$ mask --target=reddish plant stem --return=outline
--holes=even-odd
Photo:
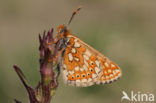
[[[32,88],[29,84],[26,78],[22,72],[20,68],[15,65],[13,66],[16,72],[26,89],[29,95],[29,97],[30,103],[50,103],[51,99],[53,95],[53,93],[58,86],[58,78],[60,73],[58,63],[58,59],[54,59],[57,55],[59,51],[59,43],[55,44],[48,45],[49,42],[53,42],[54,41],[53,34],[53,30],[52,28],[49,32],[48,30],[47,36],[45,30],[42,38],[39,34],[39,39],[40,45],[39,49],[40,53],[40,57],[39,61],[40,65],[41,83],[39,80],[38,86],[37,84],[36,88]],[[17,103],[21,103],[21,102],[15,99],[15,102]],[[57,73],[54,72],[54,69],[57,69]],[[50,63],[49,61],[52,59],[52,60]]]

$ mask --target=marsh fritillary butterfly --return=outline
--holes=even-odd
[[[85,43],[69,31],[65,25],[60,25],[57,29],[57,33],[56,42],[60,42],[60,48],[62,49],[61,54],[60,64],[65,82],[70,85],[82,87],[85,87],[90,86],[94,84],[104,84],[113,82],[121,77],[121,71],[119,67],[112,61],[93,48],[87,44]],[[79,7],[78,9],[74,11],[72,16],[69,22],[69,25],[73,17],[80,9]]]

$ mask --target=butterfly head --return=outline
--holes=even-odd
[[[57,34],[64,36],[66,36],[70,33],[69,29],[66,29],[68,28],[64,25],[60,25],[57,29]]]

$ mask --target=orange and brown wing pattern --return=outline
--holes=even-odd
[[[110,83],[116,80],[121,76],[121,72],[119,67],[113,62],[91,47],[86,44],[82,41],[76,37],[72,35],[68,35],[67,37],[68,39],[68,43],[67,48],[66,48],[61,60],[62,60],[61,62],[63,70],[63,74],[65,82],[70,85],[83,87],[90,86],[94,84],[101,84]]]

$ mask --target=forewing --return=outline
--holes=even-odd
[[[67,84],[75,86],[79,86],[83,87],[90,86],[94,84],[101,84],[110,83],[116,80],[121,76],[121,72],[119,67],[113,62],[99,52],[88,45],[76,37],[72,35],[68,35],[66,43],[68,44],[62,57],[61,62],[63,70],[63,75],[64,79]]]

